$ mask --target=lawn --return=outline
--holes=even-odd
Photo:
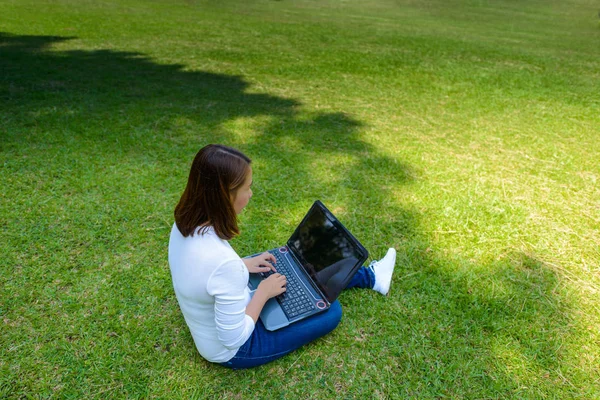
[[[600,22],[597,2],[589,0],[251,0],[203,1],[185,0],[0,0],[0,398],[237,398],[600,399]],[[185,185],[189,167],[197,149],[210,142],[236,146],[254,159],[254,197],[240,218],[242,234],[231,243],[242,256],[282,244],[315,199],[323,200],[376,258],[393,245],[399,252],[391,293],[386,298],[372,291],[349,290],[340,295],[345,317],[333,333],[272,364],[248,371],[230,371],[204,361],[197,353],[174,296],[167,261],[167,245],[175,205]]]

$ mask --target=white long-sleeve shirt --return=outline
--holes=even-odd
[[[213,362],[225,362],[232,358],[254,331],[254,320],[244,313],[250,298],[250,292],[248,286],[248,270],[241,259],[226,241],[219,238],[211,227],[203,234],[196,232],[193,236],[184,237],[174,223],[171,232],[169,246],[169,263],[174,289],[179,305],[199,353],[207,360]]]

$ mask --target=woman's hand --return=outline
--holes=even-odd
[[[279,295],[286,291],[286,287],[285,286],[287,282],[285,276],[278,273],[274,273],[267,278],[261,281],[252,298],[246,308],[246,314],[250,316],[254,321],[256,323],[263,308],[266,302],[271,298]]]
[[[250,273],[257,273],[270,271],[276,272],[275,267],[271,263],[276,263],[276,259],[271,253],[265,252],[257,256],[251,258],[243,259],[243,261],[247,268]]]
[[[285,292],[286,288],[285,286],[287,282],[285,275],[275,273],[264,280],[258,285],[257,291],[262,292],[267,298],[271,298],[279,295]]]

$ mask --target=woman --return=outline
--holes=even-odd
[[[239,151],[223,145],[208,145],[200,150],[193,161],[187,185],[175,210],[175,220],[169,241],[169,262],[174,288],[180,307],[198,350],[205,359],[234,369],[258,366],[274,360],[332,331],[341,320],[341,306],[336,300],[327,311],[274,331],[267,331],[258,318],[267,300],[286,291],[286,277],[275,272],[262,281],[251,298],[248,286],[249,273],[275,271],[275,258],[269,253],[246,259],[241,259],[227,242],[240,233],[236,220],[252,196],[252,175],[251,160]],[[396,254],[395,249],[389,249],[386,257],[367,268],[361,267],[347,287],[371,288],[385,295],[389,291]]]

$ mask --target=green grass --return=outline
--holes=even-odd
[[[160,0],[86,1],[0,0],[0,381],[0,398],[449,398],[600,399],[600,165],[600,26],[597,3],[589,0],[506,0],[228,1],[224,2]],[[206,362],[197,354],[174,297],[167,262],[167,244],[174,206],[183,189],[191,160],[200,147],[213,141],[233,145],[254,158],[255,194],[241,218],[242,235],[231,243],[242,255],[282,244],[315,198],[327,204],[377,258],[391,245],[398,249],[398,264],[390,297],[354,290],[343,293],[344,319],[332,334],[280,360],[253,370],[232,372]]]

